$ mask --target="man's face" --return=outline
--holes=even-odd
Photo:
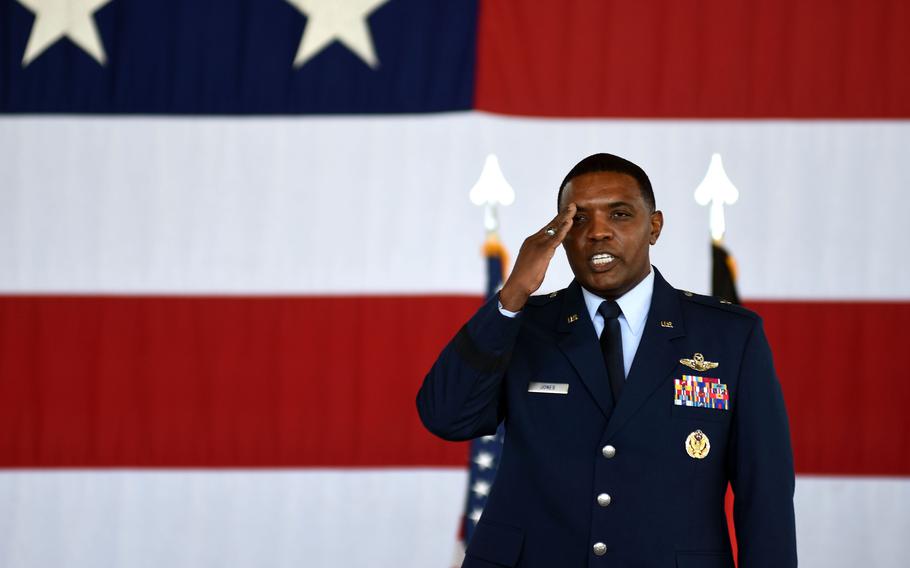
[[[572,226],[562,244],[572,270],[579,283],[591,292],[608,299],[614,299],[624,294],[640,282],[650,271],[649,246],[657,242],[663,222],[662,212],[651,212],[641,193],[637,181],[629,175],[615,172],[595,172],[576,177],[563,190],[561,208],[574,202],[578,208]]]

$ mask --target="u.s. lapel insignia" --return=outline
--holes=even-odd
[[[672,321],[662,320],[660,323],[661,327],[666,328],[673,328],[673,323]]]
[[[702,459],[706,457],[710,450],[710,443],[708,437],[700,430],[696,430],[688,435],[685,442],[685,447],[689,456],[695,459]]]
[[[578,320],[579,318],[580,317],[576,314],[573,314],[567,317],[567,323],[572,323]]]
[[[716,368],[720,365],[716,362],[706,361],[701,353],[695,353],[692,359],[683,358],[679,360],[680,363],[694,370],[701,372]]]

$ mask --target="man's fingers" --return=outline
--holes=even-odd
[[[546,225],[537,232],[529,236],[523,243],[514,267],[507,283],[511,290],[519,289],[526,297],[538,289],[545,276],[546,270],[557,248],[563,241],[573,224],[573,219],[576,213],[576,207],[574,203],[564,209]]]
[[[542,227],[538,233],[547,236],[551,236],[550,233],[554,231],[558,231],[560,223],[560,219],[562,212],[555,217],[548,223]]]
[[[574,203],[570,203],[554,220],[556,233],[551,237],[553,241],[552,245],[554,249],[560,245],[573,225],[573,219],[576,211],[576,207]]]
[[[539,232],[551,238],[558,236],[561,230],[566,226],[571,227],[572,221],[576,211],[576,207],[574,203],[571,203],[561,211],[546,225]]]

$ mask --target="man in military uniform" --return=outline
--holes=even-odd
[[[760,318],[746,309],[672,288],[650,264],[648,249],[658,241],[663,223],[648,177],[637,165],[611,154],[597,154],[580,161],[565,178],[558,193],[559,214],[523,243],[513,270],[499,294],[480,309],[443,350],[416,396],[419,415],[430,432],[451,441],[493,434],[504,419],[506,438],[496,482],[466,553],[463,567],[733,567],[733,560],[724,511],[724,498],[728,481],[734,489],[734,515],[740,568],[797,566],[793,504],[794,474],[786,411]],[[548,295],[531,296],[540,287],[551,258],[561,243],[576,279],[565,289]]]

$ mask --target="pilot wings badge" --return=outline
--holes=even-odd
[[[701,353],[695,353],[692,359],[683,358],[679,360],[680,363],[694,370],[701,372],[716,368],[720,365],[716,362],[706,361]]]

